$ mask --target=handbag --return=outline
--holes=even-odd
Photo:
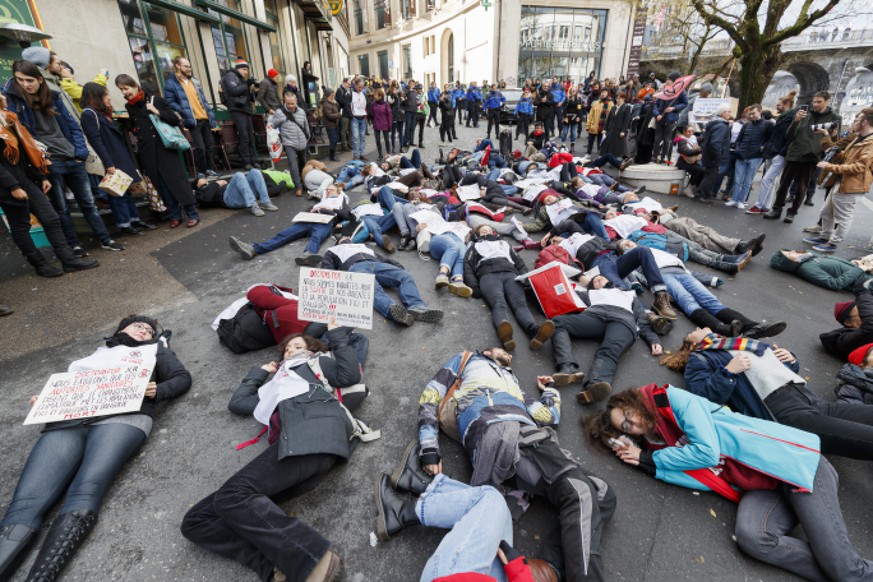
[[[156,213],[163,213],[168,210],[161,196],[148,177],[144,177],[138,184],[138,188],[144,190],[149,202],[149,206],[152,211]]]
[[[105,166],[100,158],[90,144],[86,142],[86,146],[89,153],[85,163],[86,172],[91,175],[104,176],[106,172]],[[90,109],[86,109],[85,111],[90,111],[94,114],[99,129],[100,124],[99,117],[96,112]]]
[[[116,169],[112,174],[107,173],[100,182],[99,188],[114,197],[122,197],[128,189],[133,181],[133,178],[121,170]]]
[[[172,126],[161,120],[155,114],[150,114],[149,117],[153,124],[164,146],[168,149],[180,151],[187,151],[191,146],[180,128]],[[154,96],[149,103],[154,104]]]

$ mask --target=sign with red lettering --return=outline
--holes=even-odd
[[[125,365],[109,368],[52,374],[24,421],[25,425],[46,423],[104,416],[140,410],[152,370],[139,365]]]
[[[313,268],[305,268],[300,270],[298,313],[298,318],[305,321],[328,323],[333,317],[339,325],[372,330],[375,286],[375,276],[371,274],[329,270]]]

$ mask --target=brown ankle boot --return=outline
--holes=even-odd
[[[652,306],[652,310],[665,318],[673,320],[677,319],[677,315],[673,309],[670,302],[670,298],[666,291],[661,291],[654,293],[655,300]]]

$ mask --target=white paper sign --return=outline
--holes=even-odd
[[[308,268],[304,268],[300,270],[299,291],[298,318],[305,321],[328,323],[334,316],[338,325],[367,329],[372,329],[375,286],[375,276],[371,274]]]
[[[718,109],[723,105],[732,105],[732,98],[704,98],[698,97],[694,102],[692,111],[689,114],[689,122],[704,125],[714,117]]]
[[[326,224],[332,221],[335,217],[334,215],[305,212],[299,212],[292,220],[293,223],[311,223]]]
[[[558,225],[565,220],[578,213],[581,210],[574,206],[572,200],[565,198],[545,207],[551,223],[553,227]]]
[[[481,192],[479,186],[475,184],[471,185],[457,187],[457,194],[458,198],[462,201],[477,200],[481,198]]]
[[[124,365],[110,368],[53,374],[47,382],[24,422],[25,425],[37,424],[96,417],[140,410],[146,389],[152,372],[152,368],[134,365]]]

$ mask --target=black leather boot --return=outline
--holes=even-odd
[[[36,539],[36,531],[25,525],[19,524],[13,524],[0,528],[0,580],[9,580],[25,557],[29,548]]]
[[[388,474],[382,474],[376,482],[376,492],[378,513],[377,526],[377,533],[380,540],[387,541],[390,537],[408,526],[419,524],[420,522],[415,512],[415,499],[408,496],[398,494],[390,485],[390,478]]]
[[[418,495],[422,494],[433,479],[433,478],[422,471],[420,459],[420,445],[417,438],[409,443],[404,452],[400,463],[391,476],[390,480],[391,486],[395,489],[410,492]]]
[[[50,263],[40,251],[37,251],[26,256],[27,261],[32,265],[39,276],[51,278],[54,277],[59,277],[63,275],[64,272],[50,264]]]
[[[735,321],[739,321],[741,325],[739,333],[741,334],[757,325],[757,322],[753,321],[737,311],[730,308],[725,308],[718,312],[715,317],[722,322],[731,325]]]
[[[99,260],[79,257],[67,246],[61,248],[55,248],[55,252],[62,264],[64,272],[70,273],[75,271],[91,269],[99,266]]]
[[[63,569],[87,537],[97,522],[97,513],[90,511],[73,511],[57,517],[51,527],[44,541],[37,558],[27,578],[27,582],[52,582],[56,580]]]
[[[584,378],[584,374],[580,370],[578,364],[574,361],[573,356],[572,342],[568,332],[562,326],[556,326],[552,338],[552,347],[553,355],[557,368],[557,372],[552,376],[557,386],[562,387],[572,383],[579,382]]]
[[[726,322],[721,318],[713,315],[703,309],[696,309],[689,317],[694,324],[701,328],[708,327],[714,332],[725,337],[738,337],[742,328],[742,323],[738,320],[731,320]]]

